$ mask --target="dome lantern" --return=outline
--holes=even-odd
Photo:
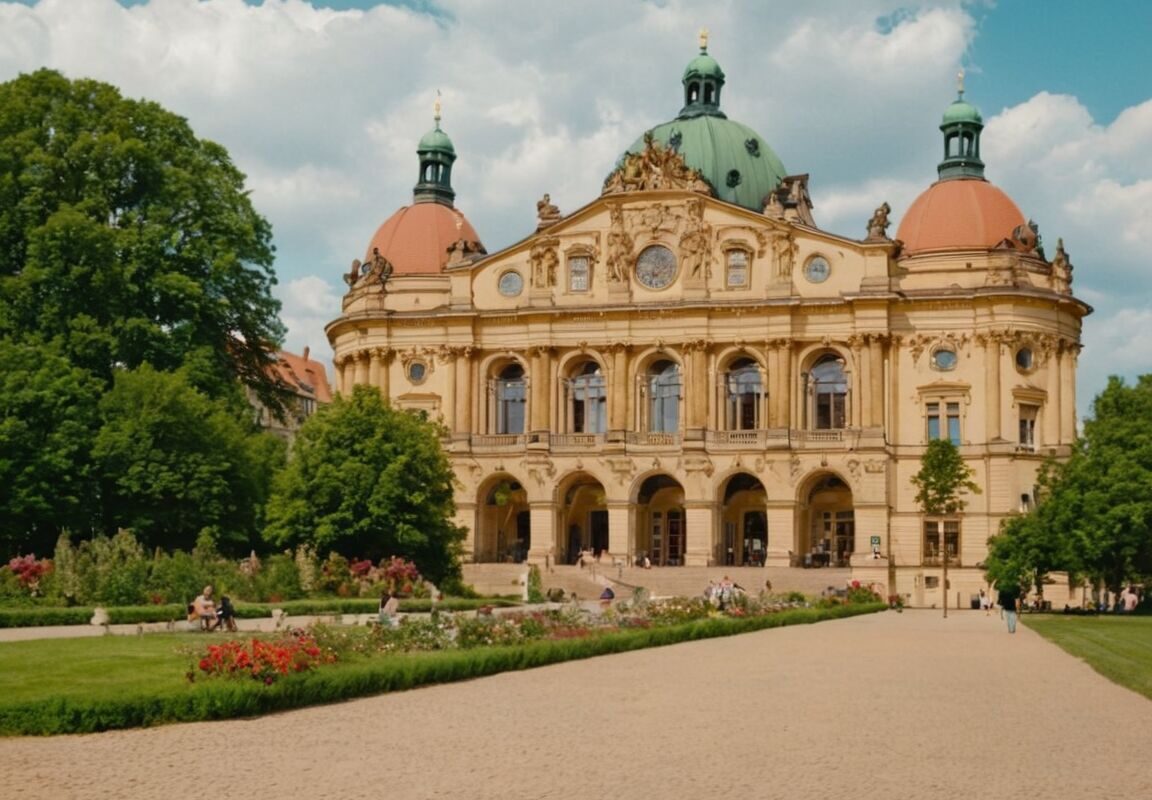
[[[944,135],[944,158],[938,166],[939,179],[973,178],[984,179],[984,164],[980,158],[980,135],[983,128],[982,118],[977,108],[964,100],[963,69],[958,74],[958,97],[945,111],[940,128]]]
[[[455,195],[450,179],[452,165],[456,158],[454,147],[449,137],[440,128],[440,103],[439,92],[434,107],[434,121],[435,127],[421,138],[417,149],[420,165],[419,179],[414,189],[414,203],[434,202],[452,207]]]
[[[707,29],[701,29],[699,36],[700,53],[686,66],[682,79],[685,103],[679,114],[680,120],[701,116],[711,116],[725,118],[725,114],[720,111],[720,94],[725,81],[724,74],[717,61],[707,54],[708,34]]]

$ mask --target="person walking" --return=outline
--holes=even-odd
[[[1008,632],[1013,635],[1016,631],[1017,619],[1017,614],[1020,601],[1020,592],[1017,586],[1007,585],[999,588],[998,601],[1002,608],[1003,614],[1006,621]]]

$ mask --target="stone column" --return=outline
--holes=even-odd
[[[985,349],[986,432],[986,441],[991,442],[1002,438],[1001,431],[1001,336],[999,332],[989,332],[983,335],[983,342]]]
[[[900,396],[900,384],[899,379],[902,338],[898,335],[894,335],[890,340],[890,346],[888,352],[888,386],[889,396],[892,400],[890,413],[886,415],[882,422],[887,428],[887,441],[898,444],[903,443],[901,436],[900,408],[904,401],[899,400]]]
[[[392,400],[390,388],[390,368],[394,358],[395,352],[392,348],[384,347],[377,350],[379,361],[378,384],[377,384],[383,398],[387,400],[391,403]]]
[[[768,539],[766,557],[766,566],[774,566],[785,567],[790,566],[791,560],[790,552],[795,549],[794,538],[794,503],[789,500],[770,500],[766,505]]]
[[[612,431],[625,431],[630,427],[628,413],[629,390],[630,382],[627,346],[621,343],[616,343],[610,348],[612,353],[611,384],[609,402],[609,413],[608,428]]]
[[[634,537],[632,533],[632,516],[630,503],[626,500],[611,500],[607,502],[609,533],[609,550],[612,555],[622,559],[628,564],[635,555]]]
[[[444,389],[442,408],[444,423],[448,430],[450,437],[458,431],[457,414],[459,404],[457,399],[456,378],[456,364],[457,350],[453,348],[443,347],[438,354],[438,359],[445,372],[443,381]]]
[[[850,336],[848,342],[852,355],[850,379],[849,401],[849,426],[857,429],[863,426],[863,408],[865,404],[864,391],[866,377],[864,367],[863,351],[864,343],[862,336]]]
[[[555,522],[556,514],[551,501],[534,501],[529,504],[531,542],[528,555],[529,561],[543,563],[547,554],[554,562],[556,554]]]
[[[1047,402],[1041,412],[1043,422],[1042,435],[1037,436],[1037,444],[1055,446],[1061,442],[1061,421],[1065,412],[1062,406],[1062,394],[1061,379],[1063,355],[1063,341],[1054,340],[1044,349],[1045,355]],[[1075,410],[1069,412],[1074,415]]]
[[[869,401],[868,406],[870,413],[866,424],[875,427],[883,426],[884,414],[883,348],[883,338],[881,334],[872,334],[868,340],[869,388]]]
[[[455,360],[454,369],[456,374],[455,381],[457,394],[456,431],[465,436],[475,432],[473,428],[473,408],[478,393],[471,376],[471,347],[463,347]]]
[[[355,361],[356,365],[355,376],[355,384],[367,384],[368,380],[369,360],[370,362],[369,353],[365,350],[355,352]]]
[[[717,520],[716,508],[714,503],[707,501],[691,501],[685,503],[685,566],[707,566],[710,558]]]
[[[1070,444],[1075,440],[1076,422],[1075,376],[1076,370],[1076,364],[1081,346],[1077,343],[1066,342],[1060,362],[1062,367],[1060,371],[1061,403],[1061,444]]]
[[[368,369],[368,385],[379,388],[380,369],[382,359],[381,348],[372,348],[368,353],[369,362]]]
[[[707,358],[706,353],[707,343],[702,340],[685,345],[686,362],[688,368],[684,387],[687,402],[684,423],[685,431],[701,431],[705,426],[707,406]]]

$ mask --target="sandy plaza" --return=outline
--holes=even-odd
[[[0,739],[0,761],[7,777],[0,798],[59,800],[309,797],[326,798],[600,798],[610,796],[669,798],[1006,798],[1016,796],[1152,796],[1152,775],[1145,752],[1152,730],[1150,701],[1111,683],[1027,628],[1010,637],[996,615],[923,610],[881,614],[616,655],[247,720],[190,724],[82,736]]]

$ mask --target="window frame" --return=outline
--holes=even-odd
[[[946,517],[930,517],[923,520],[921,531],[921,562],[923,566],[943,566],[944,562],[941,558],[941,541],[946,549],[947,566],[961,567],[962,526],[960,517],[948,516]]]

